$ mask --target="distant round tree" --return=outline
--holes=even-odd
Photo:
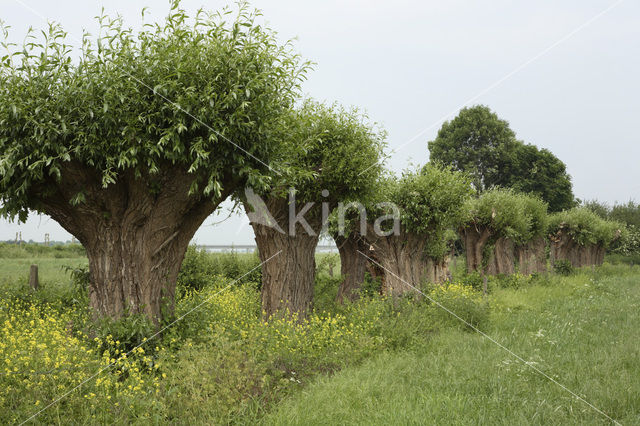
[[[120,317],[128,313],[143,313],[156,322],[172,311],[176,279],[187,246],[198,227],[230,193],[247,181],[262,182],[279,140],[272,135],[283,114],[292,106],[306,68],[287,44],[278,44],[272,31],[254,23],[255,14],[241,6],[236,19],[227,23],[221,14],[199,12],[192,22],[175,1],[164,24],[144,27],[139,33],[123,27],[121,19],[101,18],[101,36],[94,40],[86,34],[79,60],[73,60],[62,29],[52,25],[42,41],[30,35],[23,46],[4,45],[16,53],[3,57],[0,66],[0,211],[3,217],[25,220],[29,211],[48,214],[84,245],[90,262],[90,304],[96,316]]]
[[[430,160],[452,166],[454,170],[465,172],[471,177],[473,185],[478,192],[482,192],[495,186],[508,186],[511,181],[511,177],[514,172],[514,154],[518,144],[515,133],[511,130],[507,121],[501,119],[486,106],[478,105],[473,107],[463,108],[453,120],[445,122],[438,132],[436,139],[428,143],[430,155]]]
[[[312,305],[315,276],[315,250],[321,233],[331,212],[342,202],[356,200],[370,191],[381,171],[380,161],[382,154],[385,133],[368,124],[365,117],[356,111],[346,110],[338,106],[327,106],[316,102],[308,101],[290,114],[281,127],[285,150],[282,151],[282,167],[278,173],[273,173],[267,186],[255,190],[254,202],[246,193],[240,195],[251,221],[262,264],[262,309],[267,317],[284,310],[304,316]]]
[[[520,144],[516,150],[515,160],[516,164],[515,172],[511,177],[507,186],[522,192],[536,195],[546,202],[550,212],[557,212],[574,207],[576,203],[572,188],[571,178],[566,169],[566,165],[547,149],[538,149],[535,145]]]
[[[536,195],[548,203],[550,212],[560,211],[574,206],[571,179],[566,170],[566,165],[549,151],[517,140],[507,121],[501,119],[486,106],[479,105],[462,109],[457,117],[444,123],[439,131],[435,140],[429,142],[430,160],[450,165],[456,170],[467,172],[471,176],[475,188],[480,192],[496,187],[514,188],[519,191]]]

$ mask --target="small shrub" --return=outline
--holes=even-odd
[[[514,274],[508,274],[510,275],[500,274],[495,276],[491,278],[492,284],[496,285],[497,287],[504,288],[518,289],[530,284],[531,280],[531,275],[526,276],[518,273]]]
[[[217,281],[215,277],[222,276],[238,282],[236,284],[253,283],[261,284],[261,275],[260,262],[257,254],[240,254],[235,252],[227,253],[210,253],[205,250],[201,250],[194,246],[190,246],[185,255],[177,280],[178,295],[181,296],[191,290],[199,291]]]
[[[318,275],[325,273],[331,276],[337,275],[336,267],[340,264],[340,256],[336,253],[324,253],[319,255],[316,269]]]
[[[543,286],[547,286],[551,284],[551,278],[550,274],[546,273],[533,273],[530,278],[530,283]]]
[[[437,285],[432,287],[428,294],[430,300],[438,303],[433,303],[433,308],[436,318],[445,323],[461,326],[466,329],[470,325],[477,328],[480,328],[485,325],[489,317],[489,308],[488,304],[480,292],[468,285],[453,283],[443,285]]]
[[[90,335],[95,336],[96,341],[102,342],[98,348],[98,352],[101,353],[113,346],[111,341],[117,341],[118,349],[123,352],[127,352],[146,341],[147,337],[153,335],[155,327],[151,321],[143,314],[135,314],[131,315],[126,315],[119,319],[115,320],[108,318],[104,318],[90,325]]]
[[[462,285],[469,286],[478,291],[483,291],[483,277],[481,273],[477,271],[472,272],[463,274],[460,279],[460,282]]]
[[[556,261],[555,261],[553,266],[554,268],[554,272],[560,275],[564,276],[568,276],[573,274],[574,272],[574,268],[569,260],[558,260]]]
[[[325,310],[332,310],[335,304],[338,288],[343,279],[340,275],[332,276],[318,273],[316,275],[314,289],[314,305],[315,309],[320,311]]]
[[[212,269],[210,259],[207,252],[203,250],[199,250],[194,246],[189,246],[186,253],[177,278],[177,287],[183,293],[187,290],[200,290],[206,286],[211,281],[212,275]]]
[[[380,277],[372,278],[369,272],[366,272],[364,281],[362,286],[361,295],[363,296],[370,297],[380,295],[382,290],[382,278]]]
[[[88,305],[88,292],[90,280],[90,275],[88,267],[76,267],[64,266],[63,269],[71,276],[72,290],[71,294],[72,296],[71,304],[75,304],[79,306],[84,307]]]

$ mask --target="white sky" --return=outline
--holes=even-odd
[[[303,87],[306,94],[315,98],[363,108],[389,131],[389,147],[396,150],[388,164],[395,171],[428,161],[427,142],[433,139],[444,118],[452,118],[466,102],[487,104],[509,123],[520,139],[551,150],[566,163],[573,178],[575,195],[584,199],[597,198],[606,202],[640,200],[640,138],[637,126],[640,114],[640,3],[635,0],[508,1],[504,0],[404,1],[253,1],[253,5],[263,10],[267,22],[285,39],[296,37],[299,53],[318,64]],[[104,4],[107,13],[121,13],[134,28],[139,24],[141,7],[151,6],[146,20],[161,19],[168,11],[168,2],[108,1],[0,0],[0,18],[12,27],[12,36],[21,40],[29,26],[43,28],[48,18],[61,23],[70,34],[70,40],[80,38],[83,28],[92,31],[97,27],[93,18]],[[210,225],[227,216],[225,211],[208,219],[194,237],[199,244],[252,244],[254,236],[244,216],[235,216],[220,225]],[[42,241],[47,231],[53,240],[67,240],[71,237],[50,218],[33,215],[25,225],[0,221],[0,240],[13,238],[18,230],[26,240]],[[196,0],[183,2],[183,7],[192,13],[200,6],[216,10],[229,2]]]

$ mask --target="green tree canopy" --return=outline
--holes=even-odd
[[[583,206],[592,211],[602,218],[622,222],[640,229],[640,204],[631,200],[626,203],[615,203],[612,207],[608,204],[594,200],[583,202]]]
[[[525,241],[530,241],[537,237],[544,236],[547,232],[549,216],[548,213],[548,204],[540,199],[539,197],[530,195],[523,195],[524,213],[529,222],[529,227],[527,232],[522,239]]]
[[[595,200],[582,201],[581,206],[591,211],[600,217],[604,219],[608,219],[611,209],[611,207],[607,204],[594,199]]]
[[[626,225],[626,230],[622,233],[621,237],[614,242],[610,248],[612,251],[627,255],[640,253],[640,204],[630,200],[626,203],[617,203],[612,206],[596,200],[583,202],[583,206],[599,216],[603,219],[616,221]]]
[[[101,17],[101,36],[94,40],[88,35],[84,36],[82,53],[78,62],[73,60],[62,29],[53,24],[41,41],[31,34],[21,49],[3,44],[15,53],[3,57],[0,71],[0,211],[4,216],[25,218],[29,208],[47,212],[42,200],[60,183],[66,171],[89,167],[97,184],[106,187],[121,178],[125,171],[140,175],[159,176],[179,168],[192,175],[191,192],[219,198],[223,187],[232,179],[262,176],[274,150],[273,125],[291,104],[306,67],[292,51],[289,44],[277,45],[273,32],[254,24],[255,14],[242,7],[235,21],[228,23],[224,14],[200,12],[192,23],[176,2],[164,25],[146,26],[137,34],[126,28],[121,20]],[[81,202],[87,195],[83,187],[94,182],[76,182],[71,202]]]
[[[429,142],[430,160],[450,165],[456,170],[465,171],[472,176],[474,187],[480,192],[496,187],[509,187],[538,196],[548,203],[550,211],[558,211],[572,207],[574,203],[571,181],[564,164],[548,150],[535,147],[517,140],[515,133],[511,130],[507,121],[501,119],[486,106],[479,105],[462,109],[457,117],[443,124],[435,140]]]
[[[609,215],[609,219],[625,223],[634,227],[640,229],[640,204],[631,200],[626,203],[614,204],[610,211]]]
[[[575,204],[575,199],[572,190],[571,178],[566,171],[566,165],[547,149],[539,149],[534,145],[519,143],[516,149],[515,158],[516,163],[515,172],[507,186],[525,193],[534,194],[548,203],[550,212],[556,212],[572,208]]]
[[[551,235],[562,231],[568,233],[574,241],[583,246],[588,244],[599,245],[606,248],[615,240],[619,238],[623,238],[626,231],[624,224],[616,221],[607,220],[603,219],[585,207],[580,207],[558,213],[551,215],[549,219],[548,231]]]
[[[453,120],[445,122],[439,131],[435,140],[428,143],[431,161],[437,161],[451,166],[456,170],[466,172],[471,176],[473,185],[478,192],[482,192],[494,186],[508,186],[513,171],[514,161],[514,152],[518,144],[515,133],[510,129],[508,122],[501,119],[486,106],[480,105],[468,108],[463,108]]]
[[[413,293],[416,287],[428,283],[443,283],[449,274],[447,254],[449,250],[448,244],[451,239],[451,230],[456,228],[464,216],[462,208],[466,199],[474,192],[469,177],[464,173],[452,171],[450,167],[437,164],[427,164],[422,170],[406,171],[400,176],[387,176],[380,180],[374,197],[370,198],[367,210],[368,222],[366,240],[374,249],[368,256],[383,270],[383,292],[394,297]]]
[[[475,226],[489,229],[494,238],[507,238],[519,243],[524,243],[535,237],[543,234],[546,230],[546,218],[547,204],[536,197],[517,192],[511,189],[496,188],[482,193],[479,197],[468,200],[465,207],[466,215],[465,227],[471,227]]]
[[[348,109],[336,104],[329,105],[306,99],[298,108],[293,109],[283,120],[280,126],[278,135],[282,140],[278,163],[280,167],[278,171],[270,174],[268,184],[259,190],[262,195],[286,198],[288,189],[293,188],[297,202],[328,202],[333,209],[338,203],[366,199],[372,191],[375,183],[383,169],[382,163],[386,132],[368,119],[367,115],[355,109]]]

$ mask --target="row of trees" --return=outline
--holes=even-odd
[[[372,245],[374,253],[360,258],[365,262],[378,262],[383,267],[384,291],[391,295],[402,294],[425,282],[440,283],[449,278],[448,267],[454,242],[459,236],[465,253],[467,271],[490,275],[519,273],[528,274],[545,272],[558,261],[565,261],[576,267],[602,264],[605,251],[614,243],[625,240],[629,235],[624,223],[603,219],[584,207],[548,214],[547,204],[535,196],[508,189],[495,188],[478,195],[471,188],[467,175],[439,166],[428,164],[420,173],[408,174],[397,180],[382,181],[380,191],[384,199],[394,200],[400,208],[401,232],[398,236],[381,238],[371,234],[357,237]],[[351,273],[363,283],[364,275],[361,269],[353,268],[355,255],[342,248],[340,252],[343,273],[346,277],[342,284],[353,292],[354,285]]]
[[[386,176],[382,164],[385,134],[358,111],[301,100],[299,86],[310,67],[285,43],[280,43],[271,30],[255,23],[256,13],[241,5],[235,20],[227,21],[227,14],[201,12],[191,20],[176,1],[164,24],[144,27],[137,33],[124,27],[121,19],[100,18],[102,29],[98,38],[85,37],[80,58],[72,61],[63,30],[53,24],[40,40],[30,36],[22,47],[2,43],[11,53],[0,60],[0,215],[25,220],[30,210],[50,215],[86,247],[90,270],[90,305],[96,317],[116,317],[141,312],[157,323],[172,313],[177,275],[192,235],[223,200],[232,197],[249,212],[262,262],[262,302],[266,316],[285,309],[303,314],[312,306],[316,244],[327,222],[340,250],[345,278],[339,298],[353,298],[373,258],[377,273],[384,271],[385,290],[396,296],[425,281],[440,282],[447,276],[448,256],[457,231],[463,235],[470,269],[487,268],[488,272],[509,272],[512,262],[510,247],[518,247],[520,263],[536,263],[545,227],[546,205],[537,199],[507,191],[487,191],[492,186],[506,184],[537,193],[559,210],[574,202],[564,165],[547,152],[518,142],[508,126],[484,107],[461,111],[460,118],[445,124],[431,147],[434,159],[452,166],[433,164],[400,177]],[[327,219],[350,202],[357,202],[369,215],[360,221],[360,209],[350,209],[345,229]],[[448,159],[447,155],[458,151],[455,140],[463,141],[466,158]],[[269,214],[259,221],[252,195]],[[478,151],[487,154],[482,161],[472,158]],[[511,170],[508,182],[499,180]],[[517,183],[514,176],[529,176]],[[495,256],[485,257],[491,246]]]
[[[548,215],[546,203],[536,197],[516,192],[509,189],[494,189],[483,194],[469,202],[470,220],[462,227],[463,231],[468,270],[491,274],[513,274],[517,268],[520,273],[526,274],[547,272],[549,259],[551,266],[557,261],[567,261],[576,267],[602,264],[605,250],[615,241],[623,240],[628,235],[625,225],[618,222],[602,219],[585,208],[575,208]]]
[[[583,203],[585,207],[603,219],[616,221],[626,224],[628,237],[620,239],[614,242],[612,246],[612,251],[619,254],[627,256],[640,256],[640,204],[636,202],[632,201],[625,203],[611,205],[594,200]]]

